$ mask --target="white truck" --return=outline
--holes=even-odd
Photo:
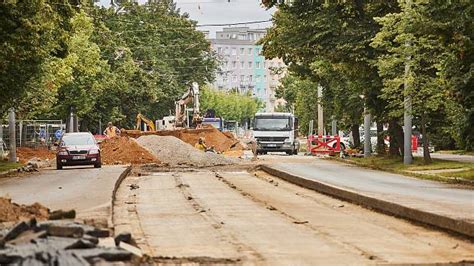
[[[253,122],[253,137],[257,143],[257,154],[265,154],[268,152],[285,152],[289,155],[297,154],[299,149],[299,141],[297,140],[298,130],[298,119],[291,113],[256,113]]]

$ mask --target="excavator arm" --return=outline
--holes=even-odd
[[[201,118],[199,107],[200,109],[199,96],[199,88],[198,84],[194,82],[185,94],[177,101],[175,103],[176,108],[175,113],[175,127],[182,127],[185,125],[186,117],[186,105],[193,101],[193,123],[199,126],[202,121],[202,116]]]
[[[147,124],[151,131],[155,131],[156,130],[153,121],[152,121],[140,113],[138,113],[136,119],[136,130],[140,130],[141,126],[141,124],[143,121],[146,125]]]

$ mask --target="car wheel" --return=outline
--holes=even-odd
[[[62,164],[59,162],[57,162],[56,167],[57,170],[62,170],[63,168]]]
[[[101,168],[101,162],[94,164],[94,168]]]

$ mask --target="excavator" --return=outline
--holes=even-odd
[[[135,129],[137,130],[141,130],[141,126],[143,121],[148,127],[148,130],[144,130],[147,131],[155,131],[156,129],[154,124],[152,120],[149,119],[140,113],[138,113],[136,117],[136,125]]]
[[[199,128],[203,120],[199,110],[200,106],[199,99],[199,86],[197,82],[193,82],[191,88],[190,86],[188,90],[179,100],[175,102],[175,128],[181,127],[185,127],[187,118],[186,111],[186,107],[188,103],[193,102],[193,111],[192,124]]]

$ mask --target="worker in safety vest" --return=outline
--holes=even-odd
[[[205,143],[205,139],[202,137],[200,137],[198,141],[199,142],[195,144],[195,148],[200,150],[205,151],[207,150],[207,147]]]
[[[108,122],[108,126],[107,127],[104,131],[104,135],[105,135],[110,138],[112,138],[116,136],[119,136],[121,132],[120,131],[117,127],[112,124],[112,122]]]

